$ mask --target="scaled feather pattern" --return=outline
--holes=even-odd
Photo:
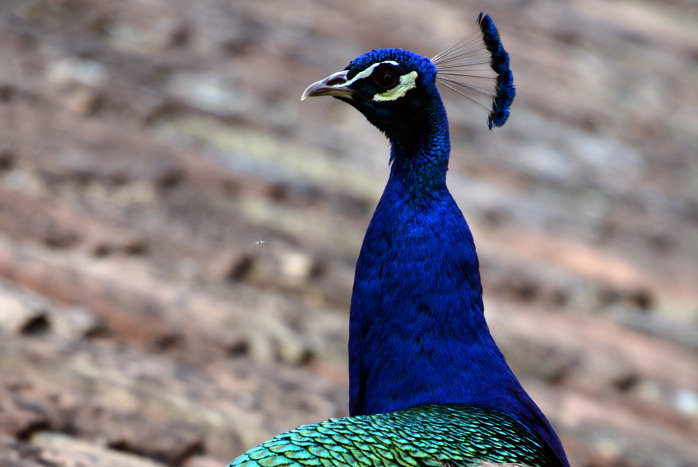
[[[347,465],[363,466],[382,465],[413,466],[452,466],[519,465],[542,466],[552,465],[541,453],[541,445],[536,442],[527,429],[510,418],[493,412],[470,407],[465,411],[457,406],[425,406],[392,413],[327,420],[319,424],[303,426],[282,434],[251,450],[236,460],[231,466],[271,466],[300,464],[308,466],[324,466]],[[521,464],[522,452],[527,454],[526,460],[529,464]]]

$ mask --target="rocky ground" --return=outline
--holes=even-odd
[[[350,59],[371,48],[399,45],[430,56],[468,34],[481,8],[493,15],[511,55],[518,93],[511,119],[503,129],[488,132],[485,112],[455,95],[445,94],[454,147],[448,183],[472,227],[481,257],[488,322],[520,379],[555,425],[575,466],[691,466],[698,457],[698,11],[695,1],[505,0],[486,5],[473,1],[148,0],[0,0],[0,466],[216,466],[272,435],[292,427],[347,414],[346,338],[353,268],[362,236],[387,176],[387,143],[356,111],[331,99],[298,101],[306,85],[344,67]]]

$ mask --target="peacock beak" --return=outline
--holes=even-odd
[[[320,96],[350,97],[357,92],[349,87],[354,82],[347,79],[347,71],[343,70],[327,77],[308,86],[302,94],[301,101],[305,100],[307,97]]]

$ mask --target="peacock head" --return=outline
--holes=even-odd
[[[311,96],[333,96],[348,103],[360,111],[371,123],[390,136],[397,132],[412,129],[424,118],[422,109],[441,101],[435,85],[436,68],[429,59],[406,50],[396,49],[377,49],[362,55],[355,59],[344,69],[310,85],[303,93],[302,99]]]
[[[313,96],[333,96],[352,105],[365,115],[368,120],[389,136],[416,130],[434,111],[443,108],[436,84],[443,85],[485,108],[489,111],[488,125],[490,129],[504,124],[509,116],[509,109],[515,94],[512,74],[509,68],[509,56],[502,46],[497,29],[489,16],[481,13],[478,19],[479,30],[454,46],[430,59],[410,51],[399,49],[378,49],[364,54],[353,60],[346,68],[310,85],[302,94],[301,100]]]

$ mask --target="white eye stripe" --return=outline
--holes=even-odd
[[[379,66],[383,64],[400,65],[394,61],[386,61],[373,64],[364,70],[358,73],[353,78],[342,84],[343,88],[349,86],[358,80],[365,78],[371,75],[374,69]]]
[[[413,71],[404,75],[400,76],[400,83],[391,89],[382,93],[376,94],[372,97],[374,101],[393,101],[402,97],[411,89],[416,88],[416,80],[418,75],[417,71]]]

